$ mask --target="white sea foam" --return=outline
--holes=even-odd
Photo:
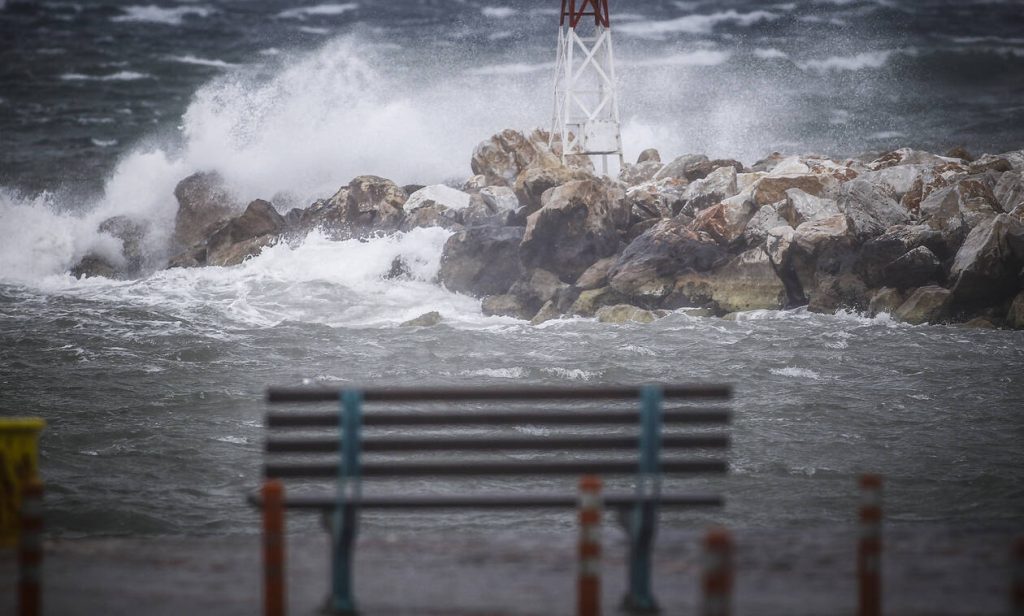
[[[153,23],[169,25],[181,25],[185,17],[190,16],[205,18],[213,13],[214,9],[202,6],[179,6],[171,8],[154,5],[147,5],[143,6],[133,6],[123,7],[124,14],[111,17],[112,22],[132,22]]]
[[[599,372],[585,370],[577,368],[545,367],[542,371],[559,377],[563,379],[577,381],[591,381],[601,376]]]
[[[503,6],[501,7],[485,7],[480,10],[485,17],[501,19],[510,17],[516,14],[518,10],[512,7]]]
[[[630,68],[661,67],[714,66],[719,65],[729,60],[732,55],[729,51],[705,49],[666,55],[640,60],[641,59],[626,60],[619,63],[623,66]]]
[[[190,55],[176,56],[170,56],[169,59],[176,62],[187,64],[220,68],[233,68],[238,66],[238,65],[217,59],[208,59],[199,57],[189,54]]]
[[[794,367],[786,367],[784,368],[773,368],[769,370],[769,372],[776,375],[797,378],[801,378],[813,380],[820,380],[821,378],[820,374],[811,369]]]
[[[78,73],[64,73],[59,78],[65,81],[132,81],[151,78],[151,75],[134,71],[120,71],[112,74],[102,75],[90,75]]]
[[[768,11],[760,10],[743,13],[731,9],[726,11],[709,14],[701,14],[687,15],[670,20],[662,21],[643,21],[627,22],[616,27],[616,32],[639,37],[660,38],[675,34],[708,34],[719,24],[730,23],[746,27],[760,22],[778,19],[779,15]]]
[[[520,367],[514,367],[512,368],[488,368],[466,371],[462,373],[465,376],[480,376],[494,378],[521,379],[527,377],[527,369]]]
[[[801,69],[820,72],[856,71],[864,69],[875,69],[883,67],[892,55],[892,51],[868,51],[849,56],[832,56],[821,59],[813,59],[796,63]]]
[[[118,144],[118,140],[114,139],[107,139],[91,138],[90,140],[92,144],[98,147],[110,147],[114,146]]]
[[[789,57],[788,54],[776,48],[756,48],[753,52],[754,56],[761,59],[785,59]]]
[[[326,4],[290,9],[281,12],[277,16],[284,19],[306,19],[313,16],[335,16],[344,14],[358,9],[359,5],[356,3],[344,3],[342,4]]]

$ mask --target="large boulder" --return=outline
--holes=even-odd
[[[223,226],[211,235],[206,244],[205,264],[216,266],[231,266],[239,264],[247,258],[256,255],[265,247],[274,242],[286,226],[285,220],[268,201],[256,200],[249,204],[243,214],[230,220]]]
[[[661,170],[663,166],[660,161],[650,160],[635,164],[625,164],[621,170],[618,177],[619,181],[628,186],[634,186],[652,180],[657,173]]]
[[[917,289],[893,312],[893,317],[901,321],[913,324],[937,323],[947,318],[951,304],[952,296],[950,291],[938,286],[926,286]]]
[[[538,146],[519,131],[507,129],[478,144],[472,155],[471,167],[474,174],[483,175],[487,185],[512,187],[520,173],[532,164],[538,155]]]
[[[617,257],[607,257],[596,262],[580,275],[574,285],[578,289],[582,291],[594,289],[607,286],[609,272],[617,261]]]
[[[545,206],[529,216],[521,248],[521,258],[527,268],[541,268],[556,273],[563,281],[574,282],[584,271],[599,259],[610,256],[617,251],[619,240],[615,219],[624,215],[619,211],[624,209],[621,193],[596,180],[577,180],[553,190]]]
[[[609,286],[587,290],[581,292],[571,307],[570,312],[579,316],[590,317],[594,316],[599,309],[604,306],[614,305],[623,303],[626,299],[623,295],[619,293]]]
[[[107,247],[109,250],[94,250],[81,259],[69,272],[77,278],[85,277],[132,278],[140,275],[144,266],[146,257],[143,244],[149,231],[149,224],[137,221],[126,216],[116,216],[107,219],[100,223],[97,229],[99,233],[108,236],[113,240],[112,244],[121,244]]]
[[[724,263],[728,257],[724,248],[714,240],[704,239],[688,228],[684,220],[670,219],[661,221],[630,243],[609,272],[610,286],[622,295],[644,301],[660,300],[672,290],[677,275],[687,271],[706,272]]]
[[[954,247],[958,246],[971,230],[984,221],[994,217],[1003,210],[992,191],[986,183],[976,178],[966,178],[955,182],[949,186],[934,191],[920,203],[920,215],[925,223],[942,233],[948,244]]]
[[[404,215],[403,206],[408,197],[403,189],[390,180],[372,175],[365,175],[354,178],[349,185],[346,199],[345,222],[355,229],[366,230],[392,230],[397,229]]]
[[[737,172],[732,166],[717,168],[704,178],[695,180],[688,185],[684,197],[686,203],[682,211],[692,216],[700,211],[735,195],[739,192],[737,185]]]
[[[690,181],[706,176],[710,170],[706,170],[706,166],[710,162],[706,155],[684,155],[677,158],[665,165],[652,178],[657,180],[667,178]]]
[[[840,213],[836,203],[833,199],[822,198],[809,194],[798,188],[790,188],[785,193],[785,198],[777,208],[779,214],[791,226],[795,228],[804,222],[822,219]]]
[[[241,205],[236,197],[228,190],[222,177],[214,172],[202,172],[191,175],[179,182],[174,191],[178,203],[173,240],[178,247],[188,247],[204,241],[212,230],[223,224]]]
[[[471,195],[459,190],[443,185],[431,185],[419,189],[409,196],[402,208],[405,214],[399,226],[400,230],[405,231],[421,227],[440,227],[456,230],[460,229],[463,221],[462,212],[469,208],[471,201]]]
[[[941,282],[943,271],[941,263],[934,253],[925,246],[918,246],[892,261],[883,268],[881,282],[886,286],[901,289],[924,286],[934,283]]]
[[[907,298],[906,294],[897,289],[883,287],[875,292],[872,296],[869,302],[868,312],[869,316],[874,317],[880,314],[892,314],[905,302]]]
[[[525,305],[517,296],[510,294],[503,294],[501,295],[492,295],[484,297],[481,303],[481,311],[486,316],[506,316],[524,320],[529,320],[537,311]]]
[[[445,244],[442,255],[439,277],[444,286],[452,291],[466,293],[479,297],[504,294],[522,275],[524,270],[519,257],[519,246],[522,241],[524,229],[520,227],[477,226],[467,228],[452,235]]]
[[[769,175],[761,178],[752,185],[754,202],[759,206],[778,202],[786,199],[786,191],[793,189],[798,189],[809,195],[820,196],[828,189],[836,185],[837,181],[830,176],[809,174],[785,174],[781,175]]]
[[[874,171],[900,165],[923,164],[931,166],[954,162],[958,160],[947,157],[943,157],[924,151],[907,148],[902,148],[897,150],[885,153],[866,165],[869,170]]]
[[[598,321],[602,323],[615,323],[619,324],[631,322],[646,324],[654,321],[668,314],[666,311],[653,311],[626,304],[619,304],[611,306],[604,306],[597,310],[595,315]]]
[[[711,272],[686,272],[677,276],[671,293],[665,300],[664,307],[673,309],[686,306],[710,307],[719,314],[760,309],[780,309],[787,304],[787,292],[782,282],[777,276],[767,255],[762,248],[754,248],[735,256],[722,266]]]
[[[1021,271],[1024,266],[1024,224],[1006,214],[1001,214],[980,224],[972,230],[956,255],[950,270],[950,279],[955,281],[952,289],[958,303],[973,305],[990,303],[1014,296],[1021,287]]]
[[[1024,329],[1024,290],[1014,298],[1006,316],[1006,322],[1008,326],[1017,329]]]
[[[777,227],[789,225],[788,221],[781,217],[775,204],[762,206],[747,223],[744,229],[742,236],[744,242],[747,247],[755,247],[763,245],[768,236],[770,230]]]
[[[1011,212],[1016,208],[1024,204],[1024,171],[1020,170],[1014,170],[1003,173],[999,178],[993,190],[993,194],[1004,212]]]
[[[855,179],[840,185],[834,192],[836,203],[840,211],[845,214],[850,231],[860,242],[882,234],[889,227],[910,222],[910,215],[893,197],[892,193],[865,180]]]
[[[528,312],[535,314],[543,305],[550,301],[554,301],[555,305],[561,309],[567,310],[576,298],[571,286],[563,282],[553,273],[540,269],[529,270],[525,277],[514,283],[508,292],[517,298],[522,306],[528,307]]]
[[[732,244],[742,236],[748,222],[754,215],[757,209],[752,200],[742,195],[737,195],[699,212],[689,228],[698,233],[705,233],[724,245]]]
[[[881,235],[866,242],[862,248],[857,266],[858,272],[871,287],[881,286],[885,281],[884,271],[891,263],[919,247],[924,247],[941,261],[953,256],[940,233],[926,225],[896,225],[888,229]],[[923,282],[909,286],[922,286]]]

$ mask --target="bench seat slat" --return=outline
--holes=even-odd
[[[376,509],[489,508],[531,507],[546,508],[571,508],[577,506],[577,497],[572,494],[509,494],[501,495],[364,495],[359,502],[359,507]],[[723,496],[716,494],[669,494],[659,495],[658,504],[664,506],[699,507],[721,507],[724,502]],[[338,501],[333,494],[301,495],[287,496],[284,503],[287,508],[300,509],[330,509],[335,507]],[[622,507],[632,505],[639,500],[635,493],[605,493],[602,498],[606,507]],[[248,495],[250,502],[257,507],[262,507],[262,499],[258,493]]]
[[[365,477],[387,477],[436,476],[533,475],[616,474],[635,474],[639,468],[636,461],[581,460],[577,461],[528,461],[514,462],[465,460],[454,462],[376,462],[366,463],[361,466],[361,474]],[[338,468],[336,464],[311,463],[269,463],[264,466],[264,475],[268,478],[332,478],[337,476]],[[727,471],[726,460],[662,460],[658,469],[660,473],[723,473]]]
[[[553,410],[549,411],[525,410],[521,411],[487,411],[473,412],[443,411],[424,413],[394,412],[365,412],[362,418],[363,425],[373,427],[398,426],[474,425],[500,425],[505,424],[528,425],[638,425],[640,417],[637,410],[581,411]],[[267,414],[267,428],[297,428],[338,427],[340,414],[336,411],[322,412],[288,412],[276,411]],[[665,409],[661,416],[664,424],[728,424],[732,414],[725,409],[689,409]]]
[[[534,436],[428,437],[364,437],[361,442],[361,450],[366,452],[451,451],[461,450],[483,451],[521,449],[541,451],[568,450],[639,449],[639,436],[572,436],[540,437]],[[316,438],[269,438],[264,449],[268,453],[338,453],[339,445],[337,438],[320,437]],[[720,434],[704,434],[700,435],[664,435],[661,440],[661,448],[727,448],[730,443],[729,436]]]
[[[634,400],[638,398],[639,388],[618,386],[577,388],[559,387],[505,387],[479,388],[408,388],[362,389],[362,398],[368,402],[380,401],[401,402],[516,400],[524,401],[537,400],[588,400],[599,399]],[[272,403],[289,402],[323,402],[340,400],[342,390],[334,388],[318,388],[272,387],[267,390],[267,400]],[[715,385],[671,385],[662,387],[662,397],[666,399],[696,399],[700,398],[727,399],[731,397],[731,387]]]

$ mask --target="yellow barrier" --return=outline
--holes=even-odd
[[[11,419],[0,418],[0,548],[13,547],[17,544],[22,489],[29,480],[38,477],[38,449],[37,440],[39,432],[45,427],[45,421],[35,418]]]

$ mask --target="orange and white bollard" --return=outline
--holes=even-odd
[[[860,534],[857,563],[859,596],[858,594],[858,616],[881,616],[881,600],[882,502],[882,477],[873,473],[860,476],[861,502],[859,517]]]
[[[264,612],[266,616],[285,616],[284,543],[284,490],[282,482],[278,480],[265,481],[262,489],[263,507],[263,545],[264,581]]]
[[[1024,536],[1015,540],[1011,561],[1011,612],[1012,616],[1024,616]]]
[[[704,542],[701,615],[706,616],[728,616],[731,611],[731,594],[733,581],[732,542],[730,534],[724,529],[716,528],[708,531]]]
[[[602,484],[600,478],[595,476],[583,476],[579,484],[579,525],[580,523],[578,586],[578,616],[598,616],[600,612],[600,574],[602,502],[601,495]]]
[[[42,483],[37,479],[30,479],[23,486],[21,497],[19,542],[19,567],[18,602],[19,616],[38,616],[41,612],[41,588],[43,549],[42,541],[43,521],[42,499],[43,493]]]

